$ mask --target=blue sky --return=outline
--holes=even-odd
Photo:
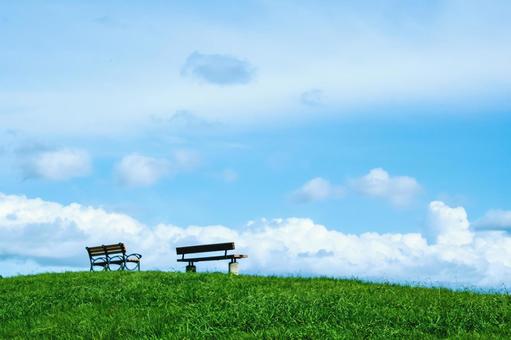
[[[1,2],[0,8],[0,191],[3,195],[3,227],[11,231],[13,211],[20,213],[37,199],[64,207],[48,220],[32,218],[15,223],[20,229],[36,223],[49,231],[67,219],[83,231],[79,217],[70,217],[62,211],[75,204],[134,219],[154,232],[157,225],[198,226],[223,226],[239,233],[254,221],[296,218],[348,235],[421,234],[434,247],[450,227],[431,217],[444,211],[431,202],[439,202],[465,220],[476,241],[483,234],[507,245],[511,228],[510,180],[511,160],[511,43],[510,4],[505,1],[430,1],[419,4],[388,0],[365,2],[303,1],[274,3],[265,1],[153,2],[46,1]],[[0,244],[0,261],[20,261],[28,270],[13,269],[9,274],[81,266],[61,260],[44,260]],[[504,273],[489,284],[481,281],[488,271],[462,281],[477,285],[511,284],[511,253],[502,253]],[[293,270],[322,274],[321,268],[309,267],[290,255]],[[491,264],[488,253],[472,242],[471,254]],[[365,274],[361,267],[342,268],[327,275]],[[437,266],[446,271],[437,281],[453,282],[444,256]],[[415,280],[395,273],[367,275],[378,278]],[[25,233],[14,234],[11,243],[33,242]],[[254,271],[266,273],[261,261],[247,265]],[[260,222],[268,228],[285,228],[278,222]],[[173,243],[200,241],[188,236]],[[49,247],[55,240],[38,239]],[[24,216],[39,216],[28,208]],[[163,263],[150,263],[153,268],[164,268]],[[447,226],[439,232],[432,224]],[[95,237],[84,242],[105,242]],[[469,247],[463,241],[454,247]]]

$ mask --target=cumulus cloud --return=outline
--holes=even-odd
[[[446,245],[461,246],[469,244],[473,241],[474,234],[470,229],[466,211],[461,207],[451,208],[441,201],[434,201],[429,204],[430,216],[430,226],[432,230],[432,234],[436,236],[436,243],[440,245]]]
[[[321,177],[317,177],[312,179],[305,183],[302,187],[295,191],[292,195],[293,200],[297,202],[303,203],[326,200],[326,199],[338,197],[342,195],[343,191],[342,187],[333,185],[327,180]]]
[[[367,174],[359,178],[351,180],[350,183],[351,187],[360,193],[367,196],[381,198],[389,200],[393,205],[401,206],[409,204],[420,192],[421,188],[417,181],[413,177],[403,176],[390,176],[388,172],[381,168],[374,168]]]
[[[89,155],[85,150],[63,148],[56,150],[41,150],[30,152],[25,155],[21,155],[22,161],[22,167],[26,178],[40,178],[53,181],[62,181],[77,177],[87,176],[91,170],[91,160]]]
[[[203,54],[196,51],[189,55],[181,70],[181,74],[187,76],[191,76],[211,84],[222,85],[229,85],[246,84],[250,82],[253,78],[255,71],[254,67],[248,62],[233,56],[220,54]]]
[[[511,211],[495,209],[487,212],[483,217],[472,224],[474,228],[485,230],[500,230],[511,231]]]
[[[149,157],[137,153],[133,153],[123,157],[116,167],[116,172],[120,182],[128,186],[149,186],[154,184],[162,177],[170,172],[170,162],[165,159]]]
[[[429,242],[421,233],[394,234],[366,233],[357,235],[327,228],[309,219],[293,218],[255,221],[237,229],[219,225],[182,227],[166,224],[149,227],[126,215],[107,212],[101,209],[74,204],[66,205],[18,196],[0,194],[0,231],[3,236],[0,241],[0,274],[5,275],[53,270],[88,270],[88,260],[84,247],[90,245],[124,241],[130,250],[143,253],[143,269],[181,269],[181,265],[175,262],[175,246],[214,242],[235,241],[239,251],[248,254],[249,258],[242,263],[242,270],[247,273],[287,275],[326,275],[338,277],[355,277],[396,282],[404,281],[460,287],[464,285],[493,288],[511,285],[511,237],[501,232],[469,232],[466,212],[462,207],[452,208],[441,202],[432,202],[429,207],[434,241]],[[225,263],[216,262],[209,264],[200,264],[202,269],[225,270]]]
[[[414,178],[406,176],[390,176],[388,172],[381,168],[376,168],[369,171],[369,173],[359,178],[352,179],[347,182],[345,186],[334,185],[324,178],[318,177],[314,178],[307,182],[300,188],[292,193],[292,198],[297,202],[308,202],[319,201],[342,196],[345,192],[354,191],[367,196],[381,198],[388,200],[393,204],[397,206],[405,206],[411,202],[421,190],[420,186]]]

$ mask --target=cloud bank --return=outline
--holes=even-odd
[[[175,261],[175,246],[212,242],[235,241],[240,252],[249,254],[249,258],[241,264],[244,273],[290,275],[323,275],[339,277],[354,277],[395,282],[416,282],[427,284],[497,288],[511,286],[511,238],[505,233],[497,231],[478,232],[470,230],[466,212],[462,207],[452,208],[439,201],[432,202],[429,207],[433,241],[429,241],[419,233],[396,234],[365,233],[357,235],[327,228],[309,219],[297,218],[262,220],[249,223],[239,230],[219,225],[182,227],[166,224],[150,227],[124,214],[111,213],[101,209],[74,204],[66,205],[20,196],[0,194],[0,231],[3,236],[0,240],[0,270],[2,275],[61,270],[88,270],[88,261],[84,246],[122,241],[127,243],[129,249],[143,254],[143,269],[183,269]],[[201,264],[201,269],[225,270],[225,263]]]

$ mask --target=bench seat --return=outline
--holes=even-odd
[[[225,260],[232,260],[245,258],[249,257],[247,255],[237,254],[233,254],[229,255],[225,255],[213,256],[203,257],[189,258],[185,258],[177,259],[178,262],[199,262],[204,261]]]
[[[136,263],[140,262],[140,259],[136,258],[134,259],[117,260],[103,261],[96,261],[95,260],[94,265],[100,266],[104,266],[110,264],[122,264],[126,262],[129,262]]]

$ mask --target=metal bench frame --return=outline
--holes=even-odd
[[[94,271],[95,267],[102,267],[101,271],[120,270],[134,271],[136,270],[140,271],[140,260],[142,255],[135,253],[126,255],[126,247],[122,242],[117,244],[104,245],[93,247],[86,247],[89,256],[90,264],[90,271]],[[135,264],[132,266],[129,264]]]

